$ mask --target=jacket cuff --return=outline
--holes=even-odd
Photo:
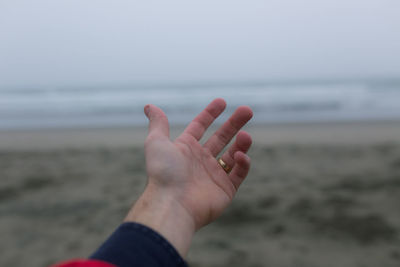
[[[108,262],[121,267],[144,266],[171,266],[186,267],[188,266],[173,246],[161,235],[145,225],[130,222],[128,223],[124,223],[117,228],[116,230],[108,239],[90,258]]]

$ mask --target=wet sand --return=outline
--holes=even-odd
[[[352,123],[292,124],[260,126],[250,125],[247,129],[254,136],[254,145],[250,153],[253,165],[249,176],[239,191],[231,207],[214,223],[199,231],[194,240],[188,260],[191,266],[288,266],[342,266],[400,266],[400,122],[359,122]],[[119,129],[49,130],[0,132],[0,237],[0,266],[45,266],[64,259],[88,256],[120,223],[130,206],[142,190],[146,179],[142,146],[146,131],[143,127]],[[178,130],[172,130],[172,136],[176,136]]]

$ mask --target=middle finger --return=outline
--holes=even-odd
[[[218,155],[222,150],[231,140],[242,127],[250,120],[253,115],[252,111],[250,107],[244,106],[240,106],[242,107],[237,108],[230,118],[210,137],[204,145],[204,148],[208,149],[214,157]]]

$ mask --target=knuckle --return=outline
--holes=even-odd
[[[145,142],[145,146],[148,145],[157,139],[158,139],[156,135],[154,134],[150,134],[146,137]]]
[[[229,121],[228,119],[230,131],[234,132],[238,132],[239,131],[241,127],[240,123],[235,121],[236,120],[230,119]]]
[[[221,144],[221,145],[225,145],[229,142],[231,138],[229,133],[225,131],[222,131],[218,133],[218,139]]]

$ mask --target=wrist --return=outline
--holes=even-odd
[[[166,238],[177,250],[182,257],[185,257],[189,249],[190,244],[195,231],[195,224],[193,219],[183,206],[179,202],[170,192],[164,192],[156,186],[149,184],[143,193],[135,203],[130,210],[124,221],[127,222],[135,222],[140,223],[149,227],[156,231]]]

